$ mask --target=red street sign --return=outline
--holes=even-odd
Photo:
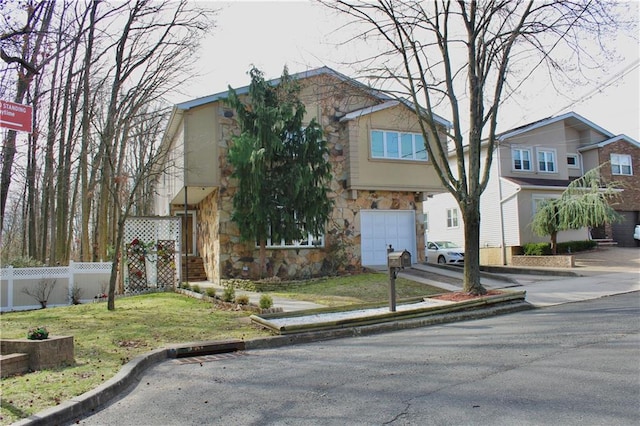
[[[18,131],[24,131],[30,133],[32,132],[32,108],[31,106],[19,104],[7,101],[0,100],[0,127],[3,127]]]

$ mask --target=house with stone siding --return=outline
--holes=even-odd
[[[621,246],[635,245],[632,237],[634,226],[640,222],[640,143],[627,136],[614,134],[574,112],[543,119],[503,132],[498,136],[497,147],[493,155],[489,182],[481,198],[480,252],[482,264],[510,264],[510,255],[525,243],[549,241],[549,237],[539,237],[532,232],[530,224],[540,203],[546,199],[559,197],[570,182],[583,175],[587,171],[605,164],[601,172],[603,180],[619,182],[622,190],[612,203],[614,207],[625,219],[621,224],[606,224],[599,228],[565,231],[558,234],[558,241],[585,240],[590,238],[611,240]],[[463,221],[455,201],[450,194],[439,194],[425,201],[425,227],[428,240],[450,240],[464,247]]]
[[[267,253],[268,275],[288,279],[307,278],[337,271],[358,271],[365,267],[386,266],[387,248],[410,251],[413,263],[424,261],[425,252],[422,200],[444,190],[428,156],[417,119],[409,104],[386,95],[327,67],[291,75],[301,86],[300,97],[306,108],[305,122],[315,118],[322,127],[328,144],[332,176],[329,195],[333,202],[333,209],[324,235],[291,242],[268,240]],[[241,242],[237,226],[231,219],[234,194],[237,186],[227,156],[228,149],[239,129],[234,110],[225,103],[228,91],[218,93],[174,105],[161,145],[168,153],[156,181],[155,214],[162,216],[183,216],[185,225],[182,240],[183,252],[188,253],[189,261],[201,258],[208,281],[229,278],[257,278],[259,274],[258,247],[256,242]],[[444,133],[451,124],[440,116],[434,117],[442,131],[440,140],[446,141]],[[241,97],[249,93],[247,86],[235,90]]]

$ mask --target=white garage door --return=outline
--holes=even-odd
[[[387,253],[386,249],[391,244],[396,251],[406,250],[411,253],[412,262],[416,261],[415,211],[402,211],[394,210],[388,211],[382,210],[361,210],[361,253],[363,266],[382,266],[387,264]]]

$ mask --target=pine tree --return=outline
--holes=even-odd
[[[264,80],[263,72],[253,67],[250,71],[251,80],[247,102],[243,102],[233,89],[229,88],[228,104],[236,110],[241,131],[240,135],[234,138],[228,154],[229,160],[234,169],[232,176],[238,180],[238,188],[234,195],[232,220],[238,225],[242,241],[257,241],[260,247],[260,260],[261,274],[265,269],[266,243],[269,238],[273,241],[290,241],[304,239],[310,233],[316,237],[324,233],[325,227],[332,205],[327,195],[331,173],[327,148],[320,125],[313,119],[304,127],[303,122],[305,107],[299,98],[300,86],[289,76],[286,66],[277,85],[272,85]]]

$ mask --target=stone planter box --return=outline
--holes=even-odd
[[[34,371],[74,364],[74,345],[73,336],[54,336],[44,340],[14,339],[0,339],[0,353],[3,355],[15,354],[20,353],[27,354],[29,358],[29,370]]]
[[[511,259],[511,266],[534,267],[566,268],[571,268],[575,267],[574,256],[572,255],[560,255],[538,256],[528,255],[526,256],[522,255],[514,256]]]

